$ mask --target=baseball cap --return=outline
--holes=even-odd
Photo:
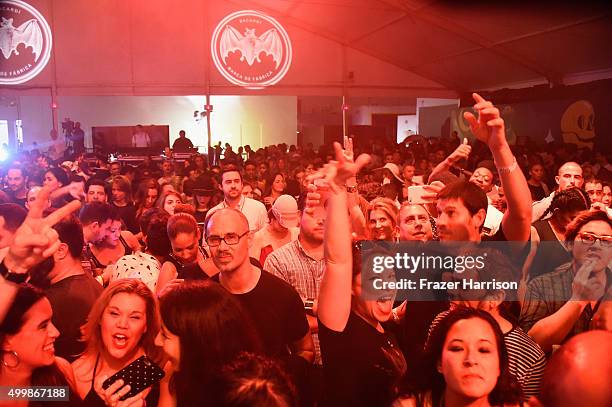
[[[288,195],[280,195],[275,201],[271,209],[272,213],[277,220],[283,227],[288,228],[296,227],[298,222],[299,212],[297,202],[292,196]]]
[[[404,181],[400,175],[400,170],[398,166],[396,164],[392,163],[388,163],[383,166],[383,167],[375,169],[377,170],[381,170],[385,169],[389,170],[392,174],[399,182],[403,183]]]

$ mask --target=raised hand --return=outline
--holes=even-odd
[[[334,147],[336,159],[326,164],[319,170],[308,177],[309,181],[313,181],[317,179],[321,179],[327,182],[332,192],[337,192],[345,186],[346,180],[357,175],[358,172],[371,161],[371,157],[366,154],[361,154],[354,162],[352,159],[352,150],[348,155],[339,143],[335,142]]]
[[[49,188],[42,188],[39,192],[34,202],[30,205],[30,209],[27,216],[22,224],[16,231],[13,243],[10,248],[4,260],[6,267],[11,271],[17,273],[27,273],[28,270],[53,254],[58,248],[60,244],[57,233],[52,227],[62,219],[81,207],[80,201],[73,201],[51,213],[47,217],[43,217],[43,212],[46,208],[50,193]]]
[[[464,138],[462,143],[449,155],[447,159],[449,164],[452,165],[456,163],[462,159],[467,159],[472,149],[468,142],[467,138]]]
[[[470,112],[464,112],[464,117],[469,123],[471,131],[477,139],[487,144],[491,150],[496,149],[502,146],[506,143],[504,122],[500,115],[499,110],[494,106],[492,102],[486,100],[476,93],[471,94],[475,101],[474,109],[478,114],[478,118]]]

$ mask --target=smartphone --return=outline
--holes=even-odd
[[[408,200],[409,204],[422,204],[433,203],[435,200],[428,198],[423,198],[423,194],[424,195],[431,193],[426,190],[424,185],[419,185],[415,186],[408,186]]]
[[[102,386],[105,390],[109,387],[116,381],[120,379],[124,380],[124,385],[130,385],[130,391],[120,399],[122,401],[134,396],[141,392],[145,389],[159,382],[164,377],[165,373],[163,370],[146,356],[142,356],[112,376],[105,380]]]
[[[424,183],[424,179],[423,175],[414,175],[411,180],[413,184],[423,185]]]

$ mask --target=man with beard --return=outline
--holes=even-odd
[[[81,264],[80,256],[84,243],[82,226],[76,217],[72,216],[62,220],[52,228],[58,233],[58,238],[61,243],[56,251],[52,256],[37,267],[40,273],[44,267],[48,272],[47,279],[50,286],[44,291],[50,302],[53,310],[52,322],[60,332],[60,336],[55,341],[55,354],[72,362],[84,351],[85,343],[80,341],[81,337],[80,327],[85,323],[90,310],[102,291],[102,286],[95,280],[91,274],[85,272]]]
[[[220,188],[224,195],[224,200],[214,207],[209,210],[209,215],[220,209],[227,208],[237,209],[244,214],[248,221],[250,233],[256,232],[265,226],[268,222],[268,216],[265,206],[260,202],[242,195],[243,183],[241,174],[235,166],[227,166],[223,171],[221,175],[221,183]]]
[[[27,182],[28,178],[23,169],[19,166],[14,165],[9,167],[7,173],[7,177],[8,191],[6,191],[11,199],[11,201],[25,208],[26,199],[27,191]]]
[[[322,364],[317,332],[318,328],[316,314],[318,296],[325,266],[323,255],[323,238],[326,212],[324,207],[318,206],[309,211],[302,211],[298,239],[285,245],[274,251],[268,256],[264,264],[264,269],[285,281],[295,288],[302,300],[307,311],[307,317],[312,335],[315,348],[315,364]]]

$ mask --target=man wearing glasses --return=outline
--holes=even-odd
[[[290,372],[295,365],[307,365],[314,361],[314,347],[302,300],[294,288],[286,282],[251,264],[248,249],[252,238],[249,232],[249,223],[244,214],[234,208],[224,208],[216,211],[209,217],[205,231],[205,239],[210,249],[211,256],[220,273],[213,278],[240,301],[251,318],[262,342],[264,352],[269,356],[279,358],[287,362],[287,367]]]
[[[582,211],[567,228],[566,240],[571,249],[572,261],[558,267],[553,271],[535,278],[529,283],[520,318],[521,327],[540,345],[545,352],[550,352],[555,345],[559,345],[572,336],[595,327],[592,322],[601,319],[612,299],[612,276],[609,266],[612,259],[612,221],[605,211]]]

